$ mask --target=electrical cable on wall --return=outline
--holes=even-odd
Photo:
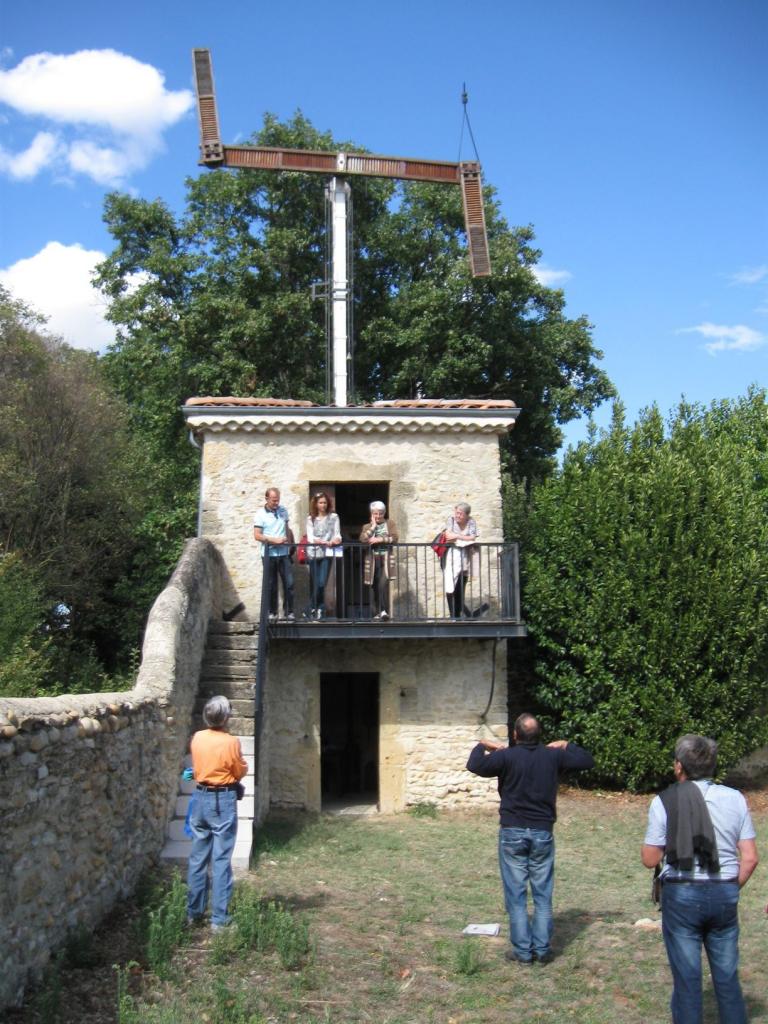
[[[496,661],[496,651],[498,642],[498,638],[494,638],[492,652],[492,663],[491,686],[488,701],[485,709],[480,716],[481,721],[485,722],[492,703],[495,687]]]

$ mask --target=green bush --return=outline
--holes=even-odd
[[[643,412],[633,429],[626,426],[619,406],[610,428],[567,453],[561,471],[534,492],[524,572],[525,615],[536,644],[536,698],[550,727],[583,743],[595,753],[597,778],[637,790],[658,784],[669,772],[674,738],[687,731],[709,734],[719,741],[721,770],[768,740],[768,462],[768,415],[765,392],[752,391],[744,398],[703,408],[682,403],[666,426],[655,406]]]
[[[26,565],[18,553],[0,554],[0,695],[15,697],[35,697],[45,693],[44,682],[49,672],[50,644],[44,632],[45,609],[38,575]]]
[[[216,936],[213,952],[215,962],[224,963],[233,955],[246,956],[253,951],[261,953],[276,952],[283,967],[288,970],[294,970],[311,957],[312,949],[308,925],[303,917],[294,916],[290,910],[277,901],[265,900],[250,885],[237,885],[231,905],[232,926]]]

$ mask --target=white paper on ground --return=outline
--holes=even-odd
[[[489,923],[487,924],[468,924],[463,930],[462,934],[495,936],[499,934],[500,930],[500,924],[496,923]]]

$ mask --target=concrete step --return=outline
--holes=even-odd
[[[184,826],[189,804],[193,795],[182,795],[176,797],[175,816],[168,825],[168,837],[177,839],[184,837]],[[249,796],[245,796],[238,804],[238,822],[242,819],[252,820],[254,816],[254,797],[253,793]]]
[[[226,622],[222,620],[212,620],[209,621],[208,630],[208,635],[253,635],[258,633],[258,623],[253,620],[237,621]]]
[[[251,680],[227,680],[201,679],[198,689],[198,697],[207,699],[213,696],[222,695],[231,700],[238,700],[253,699],[255,683]]]
[[[256,633],[252,634],[218,634],[209,632],[207,639],[206,651],[222,650],[247,650],[254,651],[257,649],[258,637]]]
[[[254,717],[246,718],[245,716],[237,717],[233,716],[230,722],[231,731],[240,736],[245,736],[253,738],[254,734]]]
[[[183,841],[189,838],[186,834],[185,829],[185,817],[178,817],[171,820],[168,826],[166,835],[169,840],[176,841]],[[245,798],[239,802],[238,806],[250,805],[250,814],[246,814],[244,809],[243,814],[238,814],[238,830],[252,827],[253,816],[254,798]]]
[[[244,823],[242,829],[238,834],[232,857],[232,867],[245,869],[249,867],[252,836],[252,828],[247,828]],[[185,839],[184,841],[176,840],[168,840],[161,852],[161,858],[167,863],[183,866],[187,864],[191,847],[191,840]]]
[[[253,663],[237,663],[204,665],[201,669],[200,683],[209,683],[214,680],[227,681],[233,681],[244,680],[253,682],[255,678],[256,666],[254,661]]]
[[[253,737],[254,733],[254,721],[253,717],[247,718],[243,716],[233,716],[230,720],[231,731],[239,736],[244,736]],[[198,731],[205,728],[202,718],[196,714],[191,721],[192,732]]]
[[[230,701],[232,709],[232,719],[253,717],[254,711],[254,706],[253,693],[246,695],[244,699],[237,698]],[[193,710],[193,714],[200,717],[207,702],[207,698],[197,697]],[[231,727],[229,731],[235,731]]]
[[[231,649],[228,647],[223,647],[211,648],[209,644],[205,652],[203,662],[204,667],[213,664],[221,664],[226,665],[233,664],[246,663],[253,664],[256,660],[256,647]]]

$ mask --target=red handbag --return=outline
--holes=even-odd
[[[299,564],[306,564],[308,560],[307,553],[307,547],[308,541],[307,534],[304,534],[301,538],[297,550],[297,560]]]
[[[445,538],[445,531],[439,532],[430,544],[438,559],[442,559],[445,555],[449,546]]]

